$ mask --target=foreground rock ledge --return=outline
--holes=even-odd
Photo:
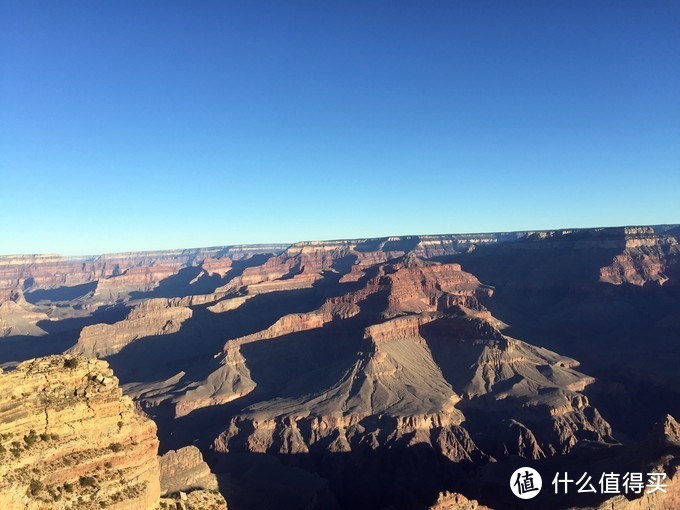
[[[9,509],[68,508],[90,508],[97,504],[101,507],[120,509],[151,509],[158,501],[160,493],[160,473],[157,455],[158,442],[155,423],[135,412],[131,399],[123,396],[117,380],[106,362],[77,357],[51,356],[21,363],[15,370],[0,375],[0,507]]]
[[[107,508],[118,510],[140,510],[160,508],[205,508],[226,509],[226,504],[207,473],[207,466],[195,455],[191,467],[205,479],[211,480],[211,491],[203,491],[198,482],[194,492],[176,495],[177,506],[172,499],[160,500],[161,477],[158,453],[158,441],[154,422],[135,411],[132,400],[122,394],[118,381],[106,362],[82,357],[51,356],[23,362],[10,372],[0,372],[0,506],[3,510],[74,509]]]

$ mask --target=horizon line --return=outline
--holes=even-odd
[[[404,234],[362,237],[354,237],[327,239],[299,240],[294,242],[235,243],[231,244],[192,247],[117,251],[105,252],[94,254],[63,254],[55,252],[29,253],[16,253],[0,254],[0,259],[27,257],[58,257],[68,259],[81,259],[86,260],[91,258],[108,257],[131,254],[146,254],[206,250],[228,249],[235,248],[277,246],[284,250],[296,245],[306,243],[325,243],[354,241],[358,242],[394,238],[435,237],[455,236],[524,234],[542,232],[573,231],[648,227],[653,229],[660,228],[667,230],[680,226],[680,223],[657,223],[655,224],[630,224],[607,226],[573,227],[568,227],[533,229],[525,229],[501,231],[470,232],[427,234]]]

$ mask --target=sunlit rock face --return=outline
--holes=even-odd
[[[0,374],[0,436],[3,448],[0,458],[0,507],[10,509],[76,508],[84,502],[93,507],[98,505],[119,509],[153,509],[160,495],[158,449],[155,423],[135,411],[132,401],[122,395],[118,382],[106,362],[78,357],[53,356],[24,362],[14,370]]]

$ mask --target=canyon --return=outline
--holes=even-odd
[[[209,248],[78,257],[32,255],[0,256],[0,431],[3,508],[89,508],[95,504],[112,508],[352,508],[514,508],[517,501],[507,487],[510,474],[519,466],[530,465],[544,473],[544,491],[521,508],[671,508],[676,504],[680,403],[677,368],[680,357],[680,226],[659,225],[502,233],[411,236]],[[669,476],[668,496],[611,499],[603,494],[560,497],[550,493],[551,472],[659,469]]]

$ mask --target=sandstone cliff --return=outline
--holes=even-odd
[[[192,316],[192,310],[184,306],[177,306],[172,300],[161,298],[146,300],[133,308],[124,320],[113,324],[98,324],[83,328],[77,343],[70,351],[75,354],[81,354],[91,357],[102,358],[116,353],[131,342],[147,336],[170,334],[179,331],[181,324]]]
[[[218,491],[217,479],[203,459],[202,455],[196,447],[189,446],[176,450],[172,450],[160,457],[161,481],[161,495],[163,496],[159,505],[160,509],[181,510],[227,510],[227,504],[223,497]]]
[[[611,264],[600,269],[600,281],[619,285],[626,283],[640,286],[653,281],[661,286],[669,280],[668,270],[673,271],[680,262],[680,245],[674,236],[667,234],[657,234],[649,227],[625,228],[621,253],[615,256]]]
[[[176,450],[171,450],[160,457],[161,481],[161,494],[164,495],[190,491],[196,489],[218,490],[217,478],[212,473],[209,467],[204,461],[200,451],[197,447],[189,446]]]
[[[123,510],[151,509],[157,504],[160,493],[156,427],[152,421],[138,414],[129,398],[123,397],[117,381],[105,362],[76,357],[52,356],[22,363],[13,371],[0,374],[0,506],[7,509],[82,508],[104,507]]]

